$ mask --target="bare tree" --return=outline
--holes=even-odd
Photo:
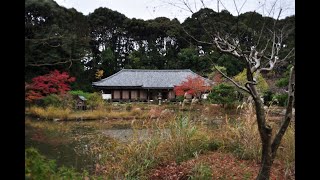
[[[222,72],[214,64],[214,68],[237,87],[250,95],[253,99],[255,107],[257,123],[262,145],[261,165],[257,180],[267,180],[270,176],[271,167],[276,156],[277,150],[292,118],[292,111],[294,102],[295,78],[295,70],[294,65],[290,70],[290,74],[288,92],[288,102],[284,119],[280,127],[273,140],[272,137],[273,130],[266,120],[264,105],[259,91],[257,91],[257,78],[259,73],[265,71],[272,71],[281,62],[283,62],[290,58],[294,58],[295,52],[294,48],[285,54],[282,53],[284,45],[283,40],[287,37],[289,32],[285,25],[279,29],[276,25],[283,9],[279,8],[278,13],[275,14],[277,1],[275,1],[272,5],[268,15],[274,14],[278,16],[273,22],[273,25],[268,25],[264,22],[258,35],[253,41],[246,35],[247,40],[243,41],[241,39],[244,33],[236,32],[232,34],[218,30],[214,32],[209,32],[203,25],[202,27],[209,36],[212,37],[212,41],[208,42],[200,41],[193,36],[188,31],[184,30],[190,37],[198,43],[203,43],[212,45],[222,53],[229,54],[246,63],[247,77],[247,81],[244,86],[239,84]],[[192,8],[194,6],[189,0],[179,0],[179,5],[183,5],[193,14]],[[246,1],[241,4],[239,9],[235,0],[233,0],[238,17]],[[224,6],[221,0],[217,0],[217,6],[219,12],[219,4]],[[202,7],[206,7],[204,2],[201,0]],[[252,41],[251,42],[248,48],[248,41]]]

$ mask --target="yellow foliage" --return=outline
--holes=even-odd
[[[97,79],[101,79],[104,73],[104,71],[102,70],[97,70],[96,74],[95,72],[95,76]]]
[[[258,82],[257,87],[258,91],[262,92],[266,92],[269,88],[269,86],[266,81],[261,74],[259,74],[257,80],[257,84]],[[247,75],[246,77],[247,71],[245,68],[244,70],[234,77],[234,80],[243,86],[244,86],[247,81]]]

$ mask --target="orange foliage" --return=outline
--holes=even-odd
[[[201,76],[188,76],[185,81],[184,81],[180,84],[174,87],[175,94],[178,96],[183,96],[185,93],[190,94],[194,96],[201,95],[199,94],[207,91],[211,89],[211,87],[206,84],[204,80]]]

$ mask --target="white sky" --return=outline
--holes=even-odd
[[[129,18],[135,18],[147,20],[149,19],[153,19],[157,17],[167,17],[171,19],[176,18],[181,22],[191,15],[190,11],[184,10],[187,7],[182,4],[182,0],[55,0],[58,4],[67,8],[74,8],[86,15],[93,12],[96,9],[100,7],[106,7],[115,11],[117,11],[123,14]],[[225,8],[234,15],[238,15],[234,4],[235,1],[239,10],[243,3],[245,3],[239,14],[249,11],[255,10],[261,14],[267,16],[272,6],[273,2],[277,1],[275,12],[279,12],[280,5],[283,9],[281,14],[280,19],[290,15],[295,14],[295,0],[234,0],[220,0],[219,7],[220,11]],[[195,13],[201,6],[200,0],[185,0],[189,2],[192,9]],[[204,0],[206,6],[217,11],[217,0]],[[269,15],[275,17],[279,14]],[[263,4],[267,4],[264,7]]]

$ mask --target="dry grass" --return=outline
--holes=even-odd
[[[95,110],[79,111],[72,111],[69,109],[64,109],[50,106],[45,108],[33,106],[33,107],[26,108],[26,114],[27,114],[38,117],[43,119],[50,120],[56,119],[63,120],[86,120],[107,119],[138,119],[147,118],[148,116],[147,112],[143,112],[142,110],[135,109],[128,111],[112,111],[109,109],[99,109]]]
[[[27,107],[26,112],[32,115],[46,119],[55,119],[55,118],[64,120],[68,119],[69,115],[71,114],[71,110],[67,108],[65,109],[55,107],[51,106],[50,106],[46,108],[37,107],[33,106],[33,107],[28,108]]]
[[[133,178],[146,179],[149,170],[159,165],[174,161],[175,162],[183,162],[209,150],[218,150],[223,153],[230,152],[240,159],[248,159],[259,163],[261,156],[261,144],[256,122],[254,108],[249,106],[241,110],[241,115],[236,118],[231,119],[226,115],[224,123],[212,129],[204,124],[195,124],[190,117],[180,116],[176,113],[160,116],[165,107],[161,108],[149,106],[147,111],[133,106],[130,110],[119,111],[109,110],[100,110],[72,112],[69,110],[50,109],[36,108],[34,107],[27,109],[28,112],[39,117],[54,118],[60,113],[67,117],[67,119],[79,118],[88,119],[105,119],[105,121],[99,121],[85,122],[85,125],[92,126],[96,129],[103,127],[112,127],[118,123],[123,123],[134,129],[146,128],[150,132],[150,136],[143,141],[139,140],[138,134],[135,134],[133,140],[126,143],[119,143],[109,144],[112,148],[101,150],[103,157],[99,164],[97,164],[96,173],[112,179],[131,179]],[[276,158],[275,165],[280,163],[284,165],[283,171],[289,175],[294,173],[294,166],[295,162],[294,151],[294,126],[290,126],[283,138]],[[209,108],[201,110],[202,114],[207,114],[211,116],[213,111],[217,111],[214,106],[209,106]],[[274,134],[277,130],[278,124],[274,122],[270,122],[273,128]],[[48,128],[59,128],[54,125],[47,125]],[[117,121],[108,121],[112,119],[117,119]],[[169,133],[162,130],[168,129]],[[101,147],[106,146],[100,143]],[[130,121],[125,119],[130,117]]]
[[[169,127],[166,132],[162,129],[164,125],[161,121],[156,122],[153,128],[148,129],[150,136],[142,141],[138,137],[134,135],[134,140],[131,141],[125,144],[121,144],[112,152],[105,152],[104,157],[113,157],[111,158],[106,158],[99,166],[97,172],[112,179],[130,179],[134,178],[145,179],[148,171],[161,163],[165,163],[173,160],[179,162],[181,162],[196,156],[196,155],[208,150],[208,145],[209,141],[206,132],[192,124],[187,117],[179,117],[170,121]]]
[[[242,110],[242,115],[237,119],[229,120],[231,119],[226,119],[225,123],[214,130],[212,132],[215,139],[217,141],[221,144],[220,150],[231,152],[241,159],[255,160],[256,162],[260,162],[261,158],[261,142],[258,130],[257,125],[254,107],[251,104]],[[284,165],[285,171],[288,175],[294,173],[295,155],[295,149],[294,126],[292,125],[288,127],[288,128],[282,140],[276,156],[275,164],[279,163]],[[269,121],[269,123],[273,129],[273,138],[278,131],[280,124],[280,122]]]

